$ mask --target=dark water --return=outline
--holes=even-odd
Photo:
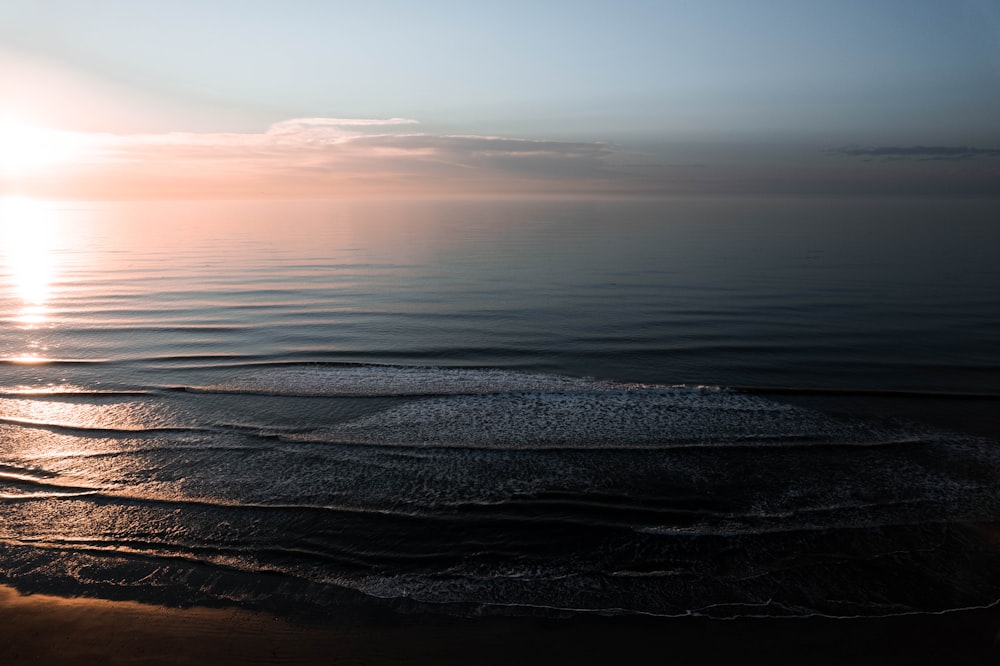
[[[0,580],[26,589],[180,603],[234,603],[256,608],[324,612],[362,602],[414,611],[746,615],[881,615],[982,606],[1000,599],[996,522],[1000,514],[1000,447],[962,416],[971,400],[982,415],[1000,403],[1000,208],[994,201],[569,201],[142,203],[111,204],[4,201],[0,295]],[[784,402],[812,394],[849,395],[866,406],[864,419],[833,416]],[[952,418],[922,420],[922,406],[941,403]],[[879,399],[905,406],[906,422],[880,411]]]

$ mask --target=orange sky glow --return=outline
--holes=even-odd
[[[0,120],[0,172],[4,173],[3,193],[55,198],[193,198],[319,196],[340,196],[375,192],[407,194],[477,192],[571,192],[575,191],[628,192],[642,184],[634,181],[635,167],[624,164],[621,151],[607,143],[556,141],[484,136],[426,134],[414,131],[417,121],[399,118],[379,119],[303,118],[279,122],[260,133],[200,133],[122,134],[71,132]]]
[[[885,156],[862,149],[847,149],[826,155],[816,149],[800,159],[740,161],[731,157],[712,163],[670,163],[602,141],[575,141],[421,132],[419,122],[406,118],[346,119],[316,117],[276,122],[260,132],[176,132],[123,134],[58,130],[11,119],[0,119],[0,196],[29,196],[45,199],[109,200],[132,199],[215,199],[537,195],[610,196],[704,194],[855,195],[943,191],[956,185],[989,190],[996,177],[994,156],[958,155],[952,160],[927,159],[922,155]]]

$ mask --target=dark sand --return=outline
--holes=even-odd
[[[362,621],[338,620],[297,622],[237,609],[176,609],[134,603],[37,595],[23,596],[10,588],[0,587],[0,664],[561,664],[667,663],[679,664],[1000,664],[1000,613],[997,609],[876,619],[713,620],[698,618],[586,618],[551,620],[497,618],[455,619],[405,617]]]

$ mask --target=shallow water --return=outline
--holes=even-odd
[[[0,577],[23,588],[183,603],[229,603],[272,609],[329,609],[365,600],[417,611],[748,615],[882,615],[987,605],[1000,597],[992,524],[1000,514],[1000,450],[995,442],[966,431],[889,418],[845,419],[726,388],[749,387],[885,394],[903,402],[959,393],[991,405],[1000,394],[1000,235],[994,202],[636,201],[321,202],[58,204],[12,200],[3,204],[4,260],[0,274]]]

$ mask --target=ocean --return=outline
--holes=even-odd
[[[9,198],[0,209],[0,580],[21,590],[181,605],[231,605],[279,613],[325,614],[356,607],[457,615],[796,616],[869,617],[989,606],[1000,599],[1000,423],[1000,208],[995,200],[636,199],[167,202],[51,202]]]

